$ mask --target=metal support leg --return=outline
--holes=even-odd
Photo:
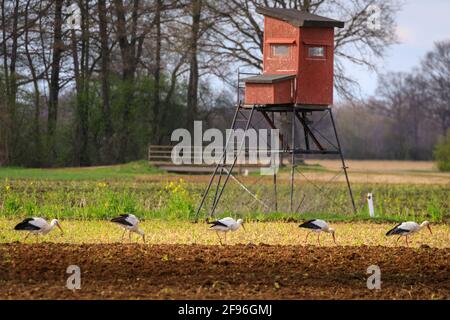
[[[218,192],[220,188],[223,174],[224,170],[223,166],[221,170],[220,169],[219,177],[216,188],[212,204],[211,210],[215,205],[217,200]]]
[[[293,208],[294,204],[293,205],[294,197],[294,186],[295,180],[294,182],[295,174],[295,126],[296,114],[295,109],[293,109],[292,114],[292,134],[291,139],[292,143],[291,144],[292,156],[291,160],[292,162],[291,179],[291,183],[290,204],[290,211],[293,212]]]
[[[226,150],[228,146],[230,139],[228,139],[223,151],[222,157],[220,161],[217,165],[210,179],[209,183],[205,192],[203,195],[201,202],[197,210],[196,215],[195,222],[197,223],[198,221],[200,212],[203,207],[210,190],[216,176],[218,172],[220,167],[226,163]],[[237,117],[240,111],[241,106],[239,105],[238,105],[235,112],[231,128],[234,129],[236,124]]]
[[[277,181],[277,173],[275,169],[273,178],[274,180],[274,206],[275,212],[278,212],[278,198]],[[272,112],[272,123],[275,124],[275,114],[276,113]],[[283,140],[280,136],[281,142],[280,148],[281,147],[282,149]],[[273,151],[273,146],[272,149]]]
[[[304,129],[305,134],[306,150],[310,151],[310,144],[309,137],[310,135],[312,139],[315,144],[319,150],[323,151],[325,150],[310,128],[308,124],[307,119],[305,115],[305,113],[303,113],[303,117],[302,117],[296,112],[297,119],[300,121]]]
[[[305,142],[306,150],[308,151],[310,150],[309,133],[306,126],[304,126],[304,130]],[[304,111],[302,114],[302,117],[306,124],[307,118],[306,119],[306,114]]]
[[[343,167],[343,168],[345,175],[349,193],[351,200],[353,208],[354,214],[358,213],[357,212],[356,206],[353,195],[347,169],[348,169],[346,165],[345,160],[340,142],[338,134],[333,115],[331,108],[329,110],[330,116],[332,123],[336,139]]]
[[[211,217],[214,216],[215,211],[220,200],[226,187],[234,168],[236,165],[238,159],[243,147],[245,144],[245,136],[236,154],[232,165],[228,172],[227,176],[222,187],[215,204],[209,216]],[[253,116],[255,110],[255,106],[253,106],[244,131],[247,132],[250,126]]]
[[[278,201],[277,178],[277,173],[275,172],[273,177],[274,179],[274,197],[275,195],[274,203],[275,201],[274,205],[274,208],[275,212],[278,212]]]

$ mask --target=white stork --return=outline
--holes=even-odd
[[[394,236],[398,235],[397,244],[401,238],[401,237],[405,237],[407,246],[409,247],[409,244],[408,237],[418,232],[424,228],[427,227],[430,232],[431,236],[433,234],[431,229],[430,224],[427,220],[420,225],[418,223],[414,222],[405,222],[398,225],[387,233],[386,236],[391,237],[389,236]]]
[[[145,244],[145,234],[139,227],[140,220],[134,215],[132,214],[124,214],[119,217],[113,219],[110,221],[117,224],[124,229],[124,231],[122,235],[121,242],[122,240],[123,242],[126,231],[130,232],[129,233],[129,239],[131,243],[131,233],[135,233],[141,236],[142,236],[143,241]]]
[[[337,245],[335,235],[335,231],[334,229],[329,227],[327,223],[328,222],[322,221],[324,220],[314,219],[316,220],[311,220],[304,223],[299,226],[300,228],[304,228],[310,230],[306,237],[305,244],[307,243],[309,235],[313,232],[317,233],[318,237],[317,238],[319,245],[320,247],[321,245],[320,240],[320,236],[322,232],[330,233],[332,235],[334,243]]]
[[[245,231],[244,223],[242,219],[237,220],[237,221],[230,217],[228,217],[210,223],[211,225],[210,230],[216,231],[216,233],[219,239],[221,245],[223,245],[222,240],[219,234],[219,232],[221,232],[225,234],[225,244],[226,242],[226,234],[231,231],[231,232],[235,232],[236,231],[242,226]]]
[[[64,234],[62,227],[57,219],[53,219],[50,224],[43,218],[36,217],[34,218],[28,218],[16,225],[14,229],[18,231],[28,231],[28,233],[24,240],[25,240],[32,234],[37,235],[42,234],[40,235],[45,235],[52,231],[55,226],[59,228],[62,234]]]

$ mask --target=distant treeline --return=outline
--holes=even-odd
[[[426,55],[419,66],[409,73],[390,73],[380,76],[376,95],[364,102],[355,102],[341,105],[337,108],[340,131],[343,138],[346,156],[357,159],[389,159],[412,160],[433,160],[433,150],[440,136],[445,137],[450,127],[450,40],[437,43],[434,49]]]
[[[65,166],[83,166],[120,163],[146,158],[148,144],[168,144],[174,128],[192,128],[195,119],[205,121],[205,126],[228,127],[236,100],[232,89],[235,84],[237,67],[244,66],[257,71],[262,65],[263,19],[254,11],[257,5],[299,9],[347,21],[345,28],[336,30],[336,52],[335,85],[338,93],[353,102],[337,108],[339,123],[348,157],[364,158],[430,159],[432,146],[449,125],[449,43],[441,43],[427,56],[419,71],[409,74],[387,75],[381,79],[379,94],[369,102],[355,102],[352,92],[356,84],[344,66],[353,63],[374,68],[389,46],[395,43],[395,20],[401,1],[363,0],[316,0],[241,0],[225,1],[193,0],[75,0],[11,0],[0,3],[0,164],[40,167]],[[376,3],[383,12],[383,29],[370,28],[368,6]]]
[[[0,165],[19,165],[39,167],[64,166],[83,166],[120,163],[145,158],[148,144],[168,143],[172,130],[182,127],[192,128],[194,120],[216,121],[221,117],[220,108],[232,108],[236,98],[229,92],[235,84],[236,69],[243,66],[255,70],[261,69],[264,25],[262,16],[255,12],[256,6],[291,8],[320,14],[348,22],[345,28],[336,30],[336,89],[343,95],[349,95],[353,82],[343,66],[349,63],[363,63],[371,68],[395,40],[395,20],[401,1],[363,0],[319,0],[239,0],[227,1],[205,0],[7,0],[0,3]],[[366,9],[376,3],[383,12],[383,28],[375,29],[369,24],[371,12]],[[348,54],[350,47],[359,47],[359,51]]]

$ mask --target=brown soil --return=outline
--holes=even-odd
[[[347,247],[325,248],[293,246],[232,246],[228,247],[164,245],[153,246],[135,245],[73,245],[39,244],[33,245],[8,244],[0,246],[0,299],[446,299],[450,299],[450,249],[433,249],[425,247],[418,249],[373,247]],[[67,277],[66,270],[69,265],[79,265],[82,276],[82,289],[73,293],[65,287]],[[382,273],[382,289],[378,291],[369,291],[366,285],[367,277],[366,270],[371,265],[379,265]]]

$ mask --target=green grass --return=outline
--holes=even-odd
[[[0,168],[0,217],[11,219],[19,219],[32,216],[78,220],[105,220],[123,213],[133,213],[143,219],[169,221],[194,221],[196,216],[196,210],[206,186],[206,183],[189,183],[182,180],[162,183],[156,180],[136,179],[138,177],[161,173],[142,161],[118,166],[90,168],[40,169]],[[330,221],[357,221],[398,222],[408,220],[448,223],[450,215],[450,193],[447,185],[426,185],[352,184],[358,212],[354,215],[349,201],[347,186],[343,183],[332,183],[319,193],[316,187],[306,183],[299,183],[294,197],[295,207],[300,204],[297,214],[288,213],[290,192],[289,185],[278,185],[278,212],[274,212],[256,201],[234,183],[230,182],[217,209],[217,216],[226,216],[241,217],[251,221],[285,221],[289,222],[320,218]],[[272,183],[255,183],[250,187],[259,199],[269,204],[275,203]],[[374,192],[375,199],[376,218],[370,219],[365,198],[368,192]],[[200,216],[205,218],[211,205],[214,192],[212,191]],[[304,204],[302,199],[307,199]]]
[[[132,213],[144,219],[155,219],[169,221],[193,221],[205,187],[205,183],[188,183],[182,180],[164,183],[154,182],[145,182],[125,179],[116,181],[100,181],[0,180],[0,217],[21,218],[32,216],[41,216],[47,218],[59,218],[89,220],[108,219],[122,213]],[[384,221],[395,222],[407,220],[427,220],[435,222],[448,222],[449,196],[448,188],[444,186],[364,185],[354,183],[353,188],[359,212],[354,215],[351,209],[345,184],[335,183],[325,196],[319,193],[311,186],[303,185],[301,189],[309,204],[302,207],[298,214],[282,214],[288,211],[289,193],[288,186],[279,186],[279,212],[276,213],[260,205],[235,184],[230,184],[223,196],[217,211],[218,216],[243,217],[247,220],[258,221],[297,221],[316,218],[321,218],[331,221]],[[376,218],[371,220],[364,200],[368,189],[375,192]],[[258,197],[270,203],[271,185],[262,185],[258,193]],[[201,213],[201,217],[206,217],[212,202],[212,195],[207,200],[205,208]],[[295,200],[296,205],[300,200],[297,196]]]
[[[123,179],[132,179],[141,175],[152,175],[162,173],[162,171],[149,165],[147,161],[138,161],[122,165],[88,168],[73,168],[51,169],[28,169],[17,167],[0,167],[0,179],[7,179],[14,180],[18,179],[33,180],[59,180],[63,181],[84,180],[100,180]]]

